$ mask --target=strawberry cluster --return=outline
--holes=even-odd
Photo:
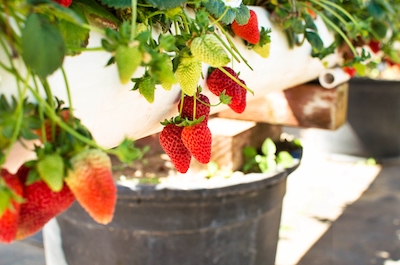
[[[37,232],[52,218],[69,208],[76,199],[95,221],[102,224],[107,224],[112,220],[116,201],[116,187],[112,175],[110,159],[107,154],[97,149],[87,149],[77,154],[71,158],[69,162],[71,166],[62,184],[62,188],[58,191],[54,191],[47,183],[41,179],[36,180],[31,183],[33,169],[23,164],[15,174],[11,174],[5,169],[1,170],[0,181],[0,193],[3,199],[7,198],[10,202],[8,207],[0,214],[0,242],[6,243],[10,243],[15,240],[20,240],[32,235]]]
[[[171,120],[166,122],[159,139],[160,144],[173,163],[177,171],[181,173],[186,173],[190,166],[191,158],[193,157],[201,163],[206,164],[210,161],[211,155],[212,134],[207,124],[210,111],[210,102],[207,96],[201,94],[197,94],[193,96],[184,95],[183,101],[179,102],[178,108],[180,111],[180,116]]]

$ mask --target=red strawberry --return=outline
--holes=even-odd
[[[20,240],[32,235],[39,231],[49,220],[69,208],[75,200],[74,196],[65,184],[63,188],[60,192],[52,192],[46,183],[40,180],[28,185],[26,185],[24,189],[24,197],[27,201],[21,205],[19,224],[16,238]],[[25,183],[30,169],[24,166],[21,166],[17,173],[18,176],[23,183]]]
[[[207,123],[210,111],[210,102],[207,96],[203,95],[204,94],[199,94],[196,101],[196,119],[198,119],[202,116],[204,116],[204,118],[203,122]],[[194,100],[194,98],[189,96],[185,95],[183,102],[182,113],[182,115],[181,113],[182,118],[188,118],[189,120],[193,120]],[[178,111],[180,110],[181,106],[181,102],[179,102],[178,107]],[[203,102],[209,105],[206,105],[201,102]]]
[[[191,155],[188,149],[186,148],[181,139],[181,136],[183,128],[174,124],[167,124],[163,129],[160,135],[159,141],[163,149],[170,158],[175,167],[178,172],[182,173],[186,173],[189,168],[191,159]]]
[[[0,214],[0,242],[5,243],[11,243],[15,239],[17,231],[21,204],[11,198],[12,207],[5,210],[1,216]],[[1,173],[1,177],[4,181],[6,185],[15,195],[23,197],[23,186],[21,182],[18,177],[11,174],[2,168]]]
[[[246,106],[246,96],[247,92],[245,88],[244,88],[238,84],[223,72],[215,67],[208,76],[206,82],[210,91],[214,94],[218,96],[225,90],[226,95],[231,96],[231,103],[227,105],[233,110],[238,113],[242,113]],[[228,67],[222,67],[230,74],[244,84],[244,81],[238,78],[238,75],[234,71],[234,70]]]
[[[73,0],[52,0],[55,2],[65,7],[69,7],[71,5],[72,1]]]
[[[356,73],[356,69],[353,67],[349,67],[345,66],[344,68],[343,66],[343,71],[345,71],[348,75],[349,73],[350,77],[354,77]]]
[[[374,53],[378,53],[381,49],[381,46],[380,42],[375,40],[371,40],[368,44],[368,45]]]
[[[250,17],[247,23],[248,24],[240,25],[235,20],[232,22],[231,27],[232,31],[238,36],[242,38],[248,42],[252,44],[256,44],[259,42],[260,38],[260,33],[258,27],[258,21],[256,13],[252,10],[250,10]]]
[[[88,149],[75,155],[70,161],[72,169],[68,171],[68,174],[65,181],[73,193],[80,204],[96,222],[103,224],[107,224],[112,221],[114,213],[117,196],[117,189],[113,177],[111,167],[111,161],[108,155],[102,151],[97,149]]]
[[[182,131],[182,140],[185,146],[196,159],[201,163],[206,164],[210,162],[211,155],[211,151],[212,137],[211,132],[206,123],[199,123],[194,125],[185,127]]]
[[[242,87],[238,85],[237,86],[233,86],[226,89],[226,94],[232,97],[231,99],[231,103],[228,105],[231,109],[237,113],[241,113],[245,110],[246,106],[246,100],[247,90]],[[244,84],[246,83],[242,80],[240,79],[238,80]]]

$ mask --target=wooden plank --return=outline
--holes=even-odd
[[[346,122],[348,95],[348,82],[332,89],[326,89],[315,83],[309,83],[301,85],[283,91],[273,92],[252,100],[248,101],[246,109],[243,113],[238,114],[229,109],[218,113],[218,117],[259,122],[280,125],[311,128],[317,128],[335,130]]]

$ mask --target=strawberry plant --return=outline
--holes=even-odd
[[[271,14],[271,19],[285,31],[291,46],[295,47],[307,42],[312,46],[311,56],[321,59],[338,49],[343,55],[343,67],[361,72],[365,70],[368,51],[356,49],[368,45],[372,51],[395,63],[400,63],[395,44],[399,37],[397,14],[400,7],[398,1],[345,1],[311,0],[307,1],[215,0],[168,0],[20,0],[16,1],[0,1],[0,75],[0,163],[2,170],[0,185],[0,241],[8,243],[30,235],[39,229],[49,220],[69,207],[75,198],[95,221],[104,224],[111,222],[116,201],[116,187],[111,175],[111,164],[107,155],[112,155],[127,163],[142,156],[143,151],[134,146],[134,139],[124,139],[112,148],[100,146],[85,123],[79,119],[79,109],[75,109],[71,89],[67,70],[64,65],[70,57],[91,54],[101,51],[108,56],[101,64],[109,68],[115,67],[120,82],[129,85],[133,93],[138,93],[151,104],[157,100],[155,90],[173,91],[176,86],[181,90],[180,104],[176,99],[179,114],[164,122],[159,141],[179,172],[187,172],[192,157],[202,163],[209,163],[211,154],[211,134],[207,124],[211,107],[223,103],[238,113],[245,111],[248,96],[254,93],[234,66],[242,62],[252,71],[247,59],[240,53],[232,39],[239,39],[249,50],[250,55],[267,61],[273,41],[270,37],[271,30],[258,25],[261,19],[248,5],[263,6]],[[334,33],[337,42],[325,48],[314,21],[321,17]],[[12,152],[18,147],[28,151],[34,156],[19,163],[15,172],[9,172],[7,166]],[[56,72],[61,73],[64,82],[55,87],[51,80]],[[88,45],[93,33],[102,35],[100,42]],[[201,91],[208,91],[219,98],[220,102],[208,99]],[[14,87],[7,87],[2,83],[12,78]],[[92,65],[84,66],[76,71],[86,68],[90,74]],[[56,95],[55,91],[64,89],[63,96]],[[203,78],[206,85],[199,88],[199,83]],[[208,74],[204,77],[203,68],[209,68]],[[108,102],[101,102],[105,109]],[[259,158],[267,163],[270,159]],[[88,97],[88,101],[96,100]]]

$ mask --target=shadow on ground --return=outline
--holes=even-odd
[[[327,231],[310,249],[296,265],[365,265],[374,264],[378,265],[389,264],[390,260],[395,261],[400,260],[400,165],[383,165],[382,170],[370,186],[357,201],[352,204],[347,206],[342,215],[335,221],[331,225]],[[324,222],[330,221],[328,220],[318,220]]]

